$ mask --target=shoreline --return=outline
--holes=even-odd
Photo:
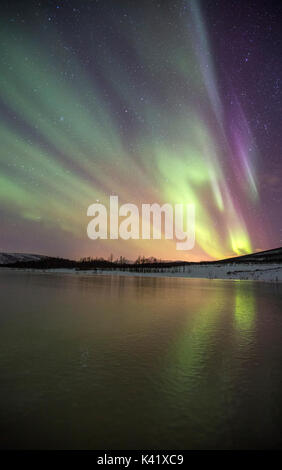
[[[45,273],[50,273],[80,275],[88,275],[86,276],[100,275],[142,277],[162,277],[195,279],[224,280],[247,280],[269,282],[282,282],[282,264],[266,264],[250,263],[242,265],[243,264],[229,263],[231,264],[196,265],[184,266],[169,268],[162,270],[154,271],[149,268],[140,269],[140,271],[99,269],[79,270],[72,268],[39,269],[25,268],[0,267],[0,271],[8,270],[9,272],[13,271]]]

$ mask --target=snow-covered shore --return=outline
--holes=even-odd
[[[157,272],[154,270],[145,269],[144,272],[98,270],[94,272],[96,274],[142,276],[161,277],[175,277],[196,278],[219,279],[260,280],[260,281],[277,282],[282,281],[282,264],[268,264],[264,265],[253,263],[247,265],[243,264],[237,264],[233,263],[231,264],[190,265],[190,266],[167,268],[161,272]],[[88,271],[84,271],[84,273],[89,273]]]
[[[206,264],[200,264],[180,266],[176,266],[168,268],[144,268],[140,267],[140,271],[138,272],[131,270],[110,270],[100,269],[86,270],[64,269],[35,269],[25,269],[23,271],[43,273],[58,273],[80,275],[113,275],[132,276],[155,277],[174,277],[195,278],[220,279],[254,280],[272,282],[282,282],[282,264],[241,263],[219,264]],[[6,269],[19,271],[15,268],[0,268],[2,270]]]

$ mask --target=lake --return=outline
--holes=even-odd
[[[282,285],[250,281],[210,280],[198,279],[84,275],[11,271],[1,269],[0,274],[1,311],[0,316],[0,448],[39,449],[193,449],[282,448]]]

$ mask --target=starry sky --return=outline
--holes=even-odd
[[[282,82],[282,2],[252,0],[120,1],[114,0],[2,1],[0,8],[0,142],[0,251],[29,252],[68,257],[121,255],[134,260],[140,254],[164,259],[211,260],[282,246],[281,204]],[[144,203],[194,204],[196,211],[196,245],[192,251],[176,251],[175,240],[90,240],[87,236],[87,207],[97,201],[108,206],[109,195],[118,195],[120,203],[134,203],[139,207]]]

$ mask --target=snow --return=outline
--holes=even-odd
[[[250,263],[246,264],[236,263],[231,263],[229,264],[204,264],[167,268],[160,272],[155,272],[152,270],[146,272],[116,271],[97,270],[95,273],[100,274],[114,274],[135,276],[172,277],[198,278],[219,279],[257,280],[274,282],[282,281],[282,264],[268,264]]]
[[[152,268],[144,268],[144,272],[136,272],[129,270],[91,270],[59,269],[38,270],[30,269],[26,269],[23,271],[32,271],[38,273],[57,273],[89,276],[98,275],[113,275],[151,277],[172,277],[195,278],[218,279],[249,280],[275,282],[282,282],[282,264],[272,263],[267,264],[253,263],[233,263],[224,264],[198,264],[167,268],[156,269]]]
[[[3,264],[14,263],[20,261],[34,261],[39,260],[45,258],[45,256],[41,255],[32,254],[24,253],[2,253],[4,252],[0,253],[0,265]]]

